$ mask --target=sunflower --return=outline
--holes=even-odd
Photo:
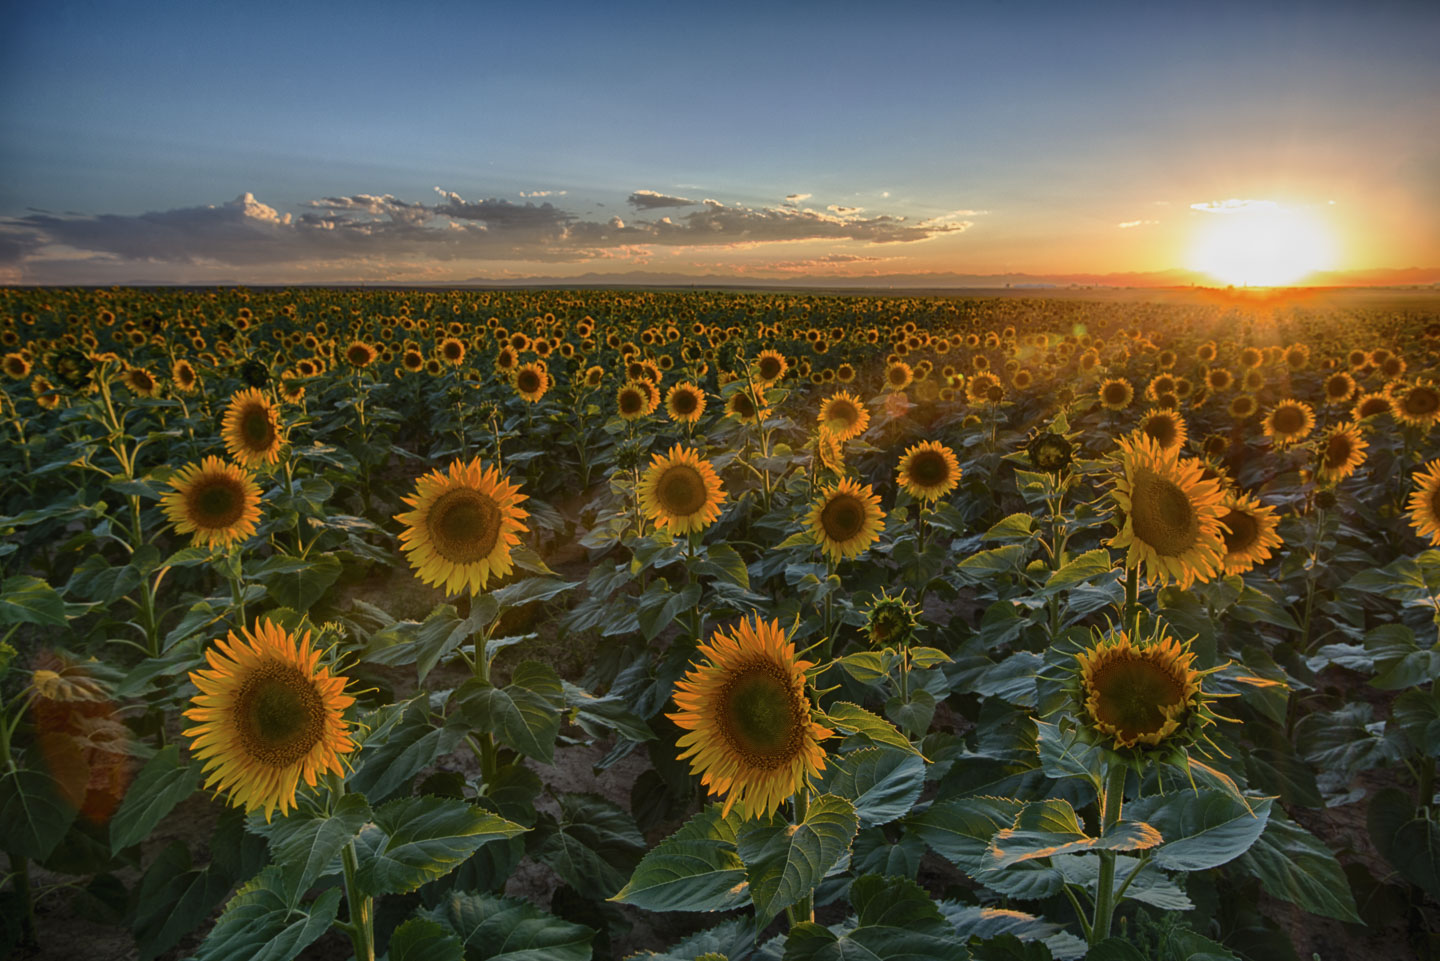
[[[1210,389],[1217,392],[1228,390],[1234,383],[1234,378],[1231,372],[1225,368],[1213,368],[1206,372],[1205,378],[1206,386]]]
[[[519,543],[519,534],[528,530],[524,522],[529,513],[517,505],[527,498],[493,466],[485,468],[478,457],[466,462],[457,460],[450,465],[448,474],[437,469],[417,479],[415,493],[401,500],[413,510],[395,516],[407,528],[399,534],[403,550],[422,581],[455,595],[465,588],[473,595],[485,589],[490,575],[504,576],[512,570],[511,547]]]
[[[806,690],[805,672],[813,664],[800,660],[777,620],[769,622],[746,619],[730,630],[718,629],[696,652],[704,659],[676,684],[674,702],[678,712],[666,715],[685,731],[677,740],[678,760],[690,759],[691,773],[697,773],[712,795],[726,797],[722,817],[735,808],[743,818],[768,816],[825,769],[825,753],[819,742],[835,733],[811,720],[811,703]]]
[[[1099,397],[1102,405],[1109,410],[1118,411],[1125,409],[1131,404],[1134,396],[1134,388],[1127,380],[1115,378],[1107,380],[1099,387]]]
[[[1403,424],[1427,429],[1440,420],[1440,389],[1427,381],[1421,381],[1412,385],[1399,387],[1391,392],[1390,408],[1395,418]]]
[[[668,455],[656,454],[640,481],[639,503],[646,516],[660,528],[668,528],[672,534],[680,535],[703,530],[719,518],[720,506],[727,499],[720,480],[710,462],[699,457],[699,453],[674,445]]]
[[[531,403],[538,402],[548,390],[550,385],[550,379],[547,371],[540,364],[530,363],[520,366],[514,373],[514,385],[517,392],[522,399]]]
[[[1172,410],[1161,408],[1151,408],[1146,413],[1137,431],[1147,436],[1164,449],[1178,451],[1183,447],[1188,435],[1186,423],[1182,417]]]
[[[1356,383],[1354,379],[1348,372],[1339,371],[1329,375],[1325,380],[1323,387],[1326,404],[1337,405],[1346,403],[1356,391]]]
[[[1339,483],[1351,475],[1366,459],[1367,444],[1358,428],[1350,424],[1342,424],[1330,429],[1321,446],[1319,464],[1316,473],[1321,482]]]
[[[840,391],[823,402],[817,420],[823,429],[835,437],[837,441],[843,442],[859,436],[869,427],[870,414],[858,397],[846,391]]]
[[[729,396],[726,403],[726,416],[733,418],[743,424],[759,424],[769,415],[770,411],[768,407],[757,408],[754,398],[748,390],[742,389],[736,391]]]
[[[248,471],[209,455],[199,464],[189,464],[174,473],[168,482],[174,489],[161,497],[162,509],[179,533],[193,533],[195,544],[202,546],[224,546],[245,540],[255,533],[260,515],[261,491]]]
[[[1315,419],[1313,409],[1306,403],[1292,399],[1280,402],[1265,418],[1264,434],[1269,437],[1277,448],[1286,447],[1305,438],[1314,429]]]
[[[353,341],[345,348],[343,355],[346,361],[354,367],[363,369],[369,366],[376,360],[379,352],[371,345],[359,339]]]
[[[251,388],[234,393],[222,421],[222,437],[230,455],[243,466],[254,467],[278,461],[283,440],[280,428],[278,410],[259,389]]]
[[[456,337],[445,337],[438,346],[437,353],[442,361],[452,366],[458,366],[463,363],[466,353],[466,348],[464,343]]]
[[[284,817],[293,806],[300,780],[313,787],[322,773],[344,774],[341,756],[357,750],[342,713],[355,699],[345,693],[346,678],[319,664],[321,652],[311,646],[309,631],[297,637],[274,622],[257,620],[253,633],[242,629],[239,637],[232,631],[206,652],[209,668],[190,672],[189,677],[199,691],[184,714],[197,725],[183,732],[191,741],[191,752],[205,762],[206,786],[228,794],[231,802],[250,812],[262,809],[268,823],[275,809]]]
[[[767,387],[781,380],[789,369],[789,363],[783,355],[776,351],[768,349],[759,353],[755,362],[755,370],[761,387]]]
[[[1383,392],[1368,392],[1360,395],[1356,400],[1351,412],[1352,417],[1356,422],[1391,411],[1391,398]]]
[[[999,379],[993,373],[982,371],[975,374],[966,384],[966,392],[968,401],[972,404],[997,403],[1003,398],[1003,388]]]
[[[617,409],[620,417],[625,420],[630,421],[636,420],[649,414],[653,409],[649,404],[651,394],[636,381],[628,381],[617,390]]]
[[[123,383],[136,395],[152,398],[156,397],[160,394],[161,383],[151,372],[141,367],[127,367],[121,378]]]
[[[1238,394],[1231,401],[1228,408],[1231,417],[1238,421],[1243,421],[1254,415],[1259,406],[1251,394]]]
[[[1116,631],[1075,656],[1082,713],[1092,731],[1118,749],[1158,746],[1185,726],[1187,712],[1203,703],[1201,692],[1202,673],[1193,668],[1194,654],[1169,634],[1162,634],[1149,643],[1135,643],[1125,631]]]
[[[1227,528],[1222,534],[1225,552],[1222,561],[1223,572],[1228,575],[1243,574],[1271,557],[1271,548],[1278,548],[1283,542],[1277,531],[1279,520],[1274,507],[1262,504],[1252,495],[1241,492],[1227,492],[1222,499],[1220,522]]]
[[[822,465],[836,474],[841,476],[845,471],[845,455],[843,443],[835,435],[823,429],[818,432],[816,440],[816,447],[818,456]]]
[[[933,502],[947,494],[956,487],[961,476],[961,471],[955,454],[951,449],[937,442],[927,441],[907,449],[899,461],[897,483],[916,499],[925,502]]]
[[[896,360],[887,367],[885,374],[886,386],[892,390],[902,390],[910,384],[914,378],[913,371],[909,364],[902,361]]]
[[[7,376],[14,380],[22,380],[29,376],[32,367],[31,363],[23,354],[16,352],[6,353],[1,364]]]
[[[181,359],[174,363],[171,370],[172,380],[178,390],[187,394],[195,391],[199,385],[199,378],[192,364],[187,360]]]
[[[689,382],[682,382],[674,385],[667,391],[665,399],[666,413],[673,422],[693,425],[698,422],[706,407],[706,400],[704,392],[694,384]]]
[[[1221,495],[1218,481],[1203,478],[1203,466],[1193,458],[1179,459],[1177,448],[1163,448],[1143,433],[1120,441],[1120,470],[1111,493],[1123,516],[1123,527],[1110,544],[1127,550],[1126,567],[1139,567],[1143,562],[1146,580],[1162,584],[1172,581],[1186,589],[1195,581],[1207,582],[1218,572],[1224,552],[1219,506]]]
[[[870,487],[849,479],[842,479],[837,486],[826,488],[816,501],[808,517],[808,525],[814,539],[835,562],[857,556],[878,539],[885,515],[879,506],[880,498]]]
[[[1414,475],[1416,490],[1411,494],[1407,506],[1411,525],[1420,536],[1429,538],[1432,545],[1440,545],[1440,458],[1426,464],[1424,470]]]

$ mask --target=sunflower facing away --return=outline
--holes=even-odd
[[[838,485],[825,489],[815,503],[808,518],[808,526],[815,540],[832,560],[838,563],[843,558],[852,558],[863,552],[871,544],[878,540],[885,515],[880,508],[880,498],[870,487],[847,478],[840,481]]]
[[[718,519],[721,505],[726,497],[719,477],[708,460],[700,458],[697,452],[674,445],[668,455],[656,454],[640,482],[639,503],[646,516],[659,527],[678,535],[703,530]]]
[[[1254,568],[1272,556],[1272,549],[1280,547],[1282,540],[1277,531],[1279,520],[1274,507],[1262,504],[1252,495],[1241,492],[1227,492],[1222,500],[1220,521],[1227,528],[1222,533],[1225,553],[1222,562],[1223,572],[1228,575],[1242,574]]]
[[[1197,580],[1207,582],[1217,574],[1225,553],[1220,518],[1221,492],[1217,480],[1203,478],[1203,464],[1192,458],[1180,459],[1175,448],[1163,448],[1145,434],[1138,434],[1120,441],[1120,469],[1111,492],[1124,520],[1120,531],[1110,543],[1118,548],[1128,548],[1126,567],[1144,567],[1145,580],[1163,584],[1173,581],[1185,589]]]
[[[312,788],[322,773],[344,774],[341,756],[357,749],[342,714],[355,700],[344,692],[347,679],[319,664],[321,652],[311,647],[309,631],[298,637],[268,620],[257,622],[253,633],[244,630],[217,641],[206,653],[209,668],[190,672],[189,677],[199,690],[184,715],[198,724],[183,733],[192,740],[192,754],[204,760],[208,786],[229,795],[230,801],[248,813],[262,809],[268,822],[277,808],[283,817],[293,806],[301,777]]]
[[[724,816],[735,807],[744,818],[768,816],[825,768],[825,753],[818,743],[835,732],[812,721],[804,674],[812,663],[798,659],[794,648],[777,621],[768,622],[745,619],[728,631],[720,629],[696,651],[703,660],[676,684],[674,699],[678,712],[666,715],[685,731],[677,740],[680,761],[689,758],[692,773],[698,773],[712,795],[725,795]]]
[[[1109,740],[1116,750],[1141,746],[1156,747],[1186,726],[1187,713],[1204,705],[1201,689],[1202,672],[1193,669],[1194,654],[1169,635],[1160,635],[1148,643],[1135,643],[1125,631],[1116,631],[1077,655],[1078,698],[1084,719],[1101,741]]]
[[[1267,416],[1264,423],[1264,434],[1271,438],[1276,448],[1282,448],[1304,439],[1314,429],[1315,419],[1313,409],[1306,403],[1294,400],[1286,400],[1278,404]]]
[[[1315,474],[1324,483],[1338,483],[1346,479],[1366,460],[1367,443],[1358,428],[1352,424],[1342,424],[1330,429],[1320,448],[1320,460]]]
[[[403,550],[422,581],[456,595],[466,589],[473,595],[485,589],[490,575],[503,576],[512,571],[511,548],[519,542],[519,534],[528,530],[524,522],[529,513],[517,505],[527,497],[493,466],[486,469],[478,457],[467,462],[453,461],[447,474],[437,469],[417,479],[415,493],[401,500],[413,510],[395,516],[407,528],[399,534]]]
[[[840,391],[823,402],[817,419],[821,427],[830,433],[839,441],[843,442],[863,434],[869,424],[870,414],[858,397],[846,391]]]
[[[899,461],[897,483],[913,497],[923,502],[933,502],[946,495],[957,486],[961,476],[961,471],[955,453],[944,445],[933,441],[927,441],[907,449]]]
[[[252,388],[235,392],[222,419],[222,438],[228,451],[235,460],[245,467],[257,467],[265,464],[278,462],[280,449],[283,442],[277,409],[259,389]]]
[[[223,546],[245,540],[255,533],[260,515],[261,491],[247,470],[210,455],[199,464],[189,464],[176,471],[169,480],[173,490],[162,496],[161,507],[179,533],[193,533],[196,546]]]
[[[1410,522],[1420,536],[1428,538],[1432,545],[1440,545],[1440,458],[1426,464],[1424,470],[1413,475],[1416,488],[1412,493],[1407,504]]]

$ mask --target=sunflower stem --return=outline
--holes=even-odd
[[[1126,571],[1124,607],[1122,613],[1122,623],[1128,631],[1138,615],[1138,566],[1129,566]]]
[[[356,961],[374,961],[375,955],[373,933],[373,899],[360,893],[357,883],[358,863],[353,839],[341,850],[349,918],[349,933]]]
[[[1116,904],[1115,877],[1116,855],[1114,851],[1101,851],[1094,918],[1090,932],[1090,944],[1094,946],[1108,937]],[[1105,784],[1102,798],[1101,837],[1110,831],[1120,820],[1127,769],[1126,764],[1108,761]]]
[[[796,923],[813,922],[814,918],[813,907],[813,889],[798,900],[792,908],[788,919],[792,928]],[[808,814],[809,788],[802,784],[793,797],[793,803],[795,819],[795,825],[803,824]]]

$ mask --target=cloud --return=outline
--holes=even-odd
[[[810,198],[814,195],[810,193],[796,193],[785,196],[785,204],[794,206]]]
[[[795,273],[836,269],[843,270],[851,265],[892,261],[899,258],[836,253],[813,258],[776,261],[765,264],[755,265],[755,269],[772,270],[788,273]]]
[[[269,277],[280,264],[288,275],[324,272],[351,277],[431,271],[437,262],[460,260],[577,263],[602,259],[647,257],[653,249],[750,248],[776,243],[853,241],[873,245],[914,243],[965,230],[972,224],[947,216],[921,222],[890,214],[865,215],[859,207],[839,207],[826,212],[787,206],[751,208],[707,198],[702,202],[682,201],[690,210],[650,219],[584,216],[548,201],[519,203],[495,197],[470,201],[456,191],[436,186],[437,203],[405,201],[387,193],[329,196],[302,203],[297,214],[283,213],[245,192],[228,203],[125,215],[59,215],[37,212],[0,221],[0,264],[15,264],[28,277],[79,281],[88,264],[92,276],[137,263],[169,266],[169,276],[196,276],[180,267],[197,266],[210,273],[231,267],[263,268]],[[636,191],[630,198],[642,218],[660,196],[653,191]],[[818,263],[858,263],[857,254]]]
[[[667,195],[648,189],[640,189],[631,193],[627,199],[628,203],[640,210],[645,210],[662,208],[692,206],[694,202],[685,198]]]
[[[519,195],[523,198],[540,198],[552,196],[566,196],[569,190],[538,190],[528,192],[520,190]]]
[[[1189,206],[1195,210],[1210,213],[1220,213],[1224,214],[1250,212],[1261,210],[1276,210],[1280,206],[1274,201],[1230,198],[1225,200],[1197,203],[1193,203]]]
[[[840,217],[850,216],[862,212],[865,208],[856,206],[828,205],[826,209]]]
[[[922,222],[925,226],[949,226],[963,231],[974,225],[972,221],[966,218],[984,215],[989,211],[964,209],[954,211],[934,217]]]
[[[1116,227],[1123,229],[1127,229],[1147,225],[1155,225],[1160,222],[1156,220],[1134,220],[1117,223]]]

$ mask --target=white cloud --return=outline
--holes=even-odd
[[[1134,220],[1117,223],[1116,227],[1123,229],[1128,229],[1148,225],[1155,225],[1160,222],[1156,220]]]
[[[569,190],[537,190],[535,191],[520,191],[519,194],[522,198],[540,198],[554,196],[566,196]]]
[[[1210,213],[1220,213],[1224,214],[1250,212],[1261,210],[1276,210],[1280,205],[1273,201],[1231,198],[1226,200],[1197,203],[1193,203],[1189,206],[1195,210]]]
[[[628,203],[638,209],[643,210],[671,207],[691,206],[694,202],[685,198],[663,194],[649,189],[640,189],[631,193],[627,199]]]
[[[797,205],[802,202],[811,198],[814,195],[810,193],[793,193],[785,197],[785,203],[791,205]]]
[[[862,212],[865,208],[857,206],[830,205],[825,208],[838,216],[850,216]]]

